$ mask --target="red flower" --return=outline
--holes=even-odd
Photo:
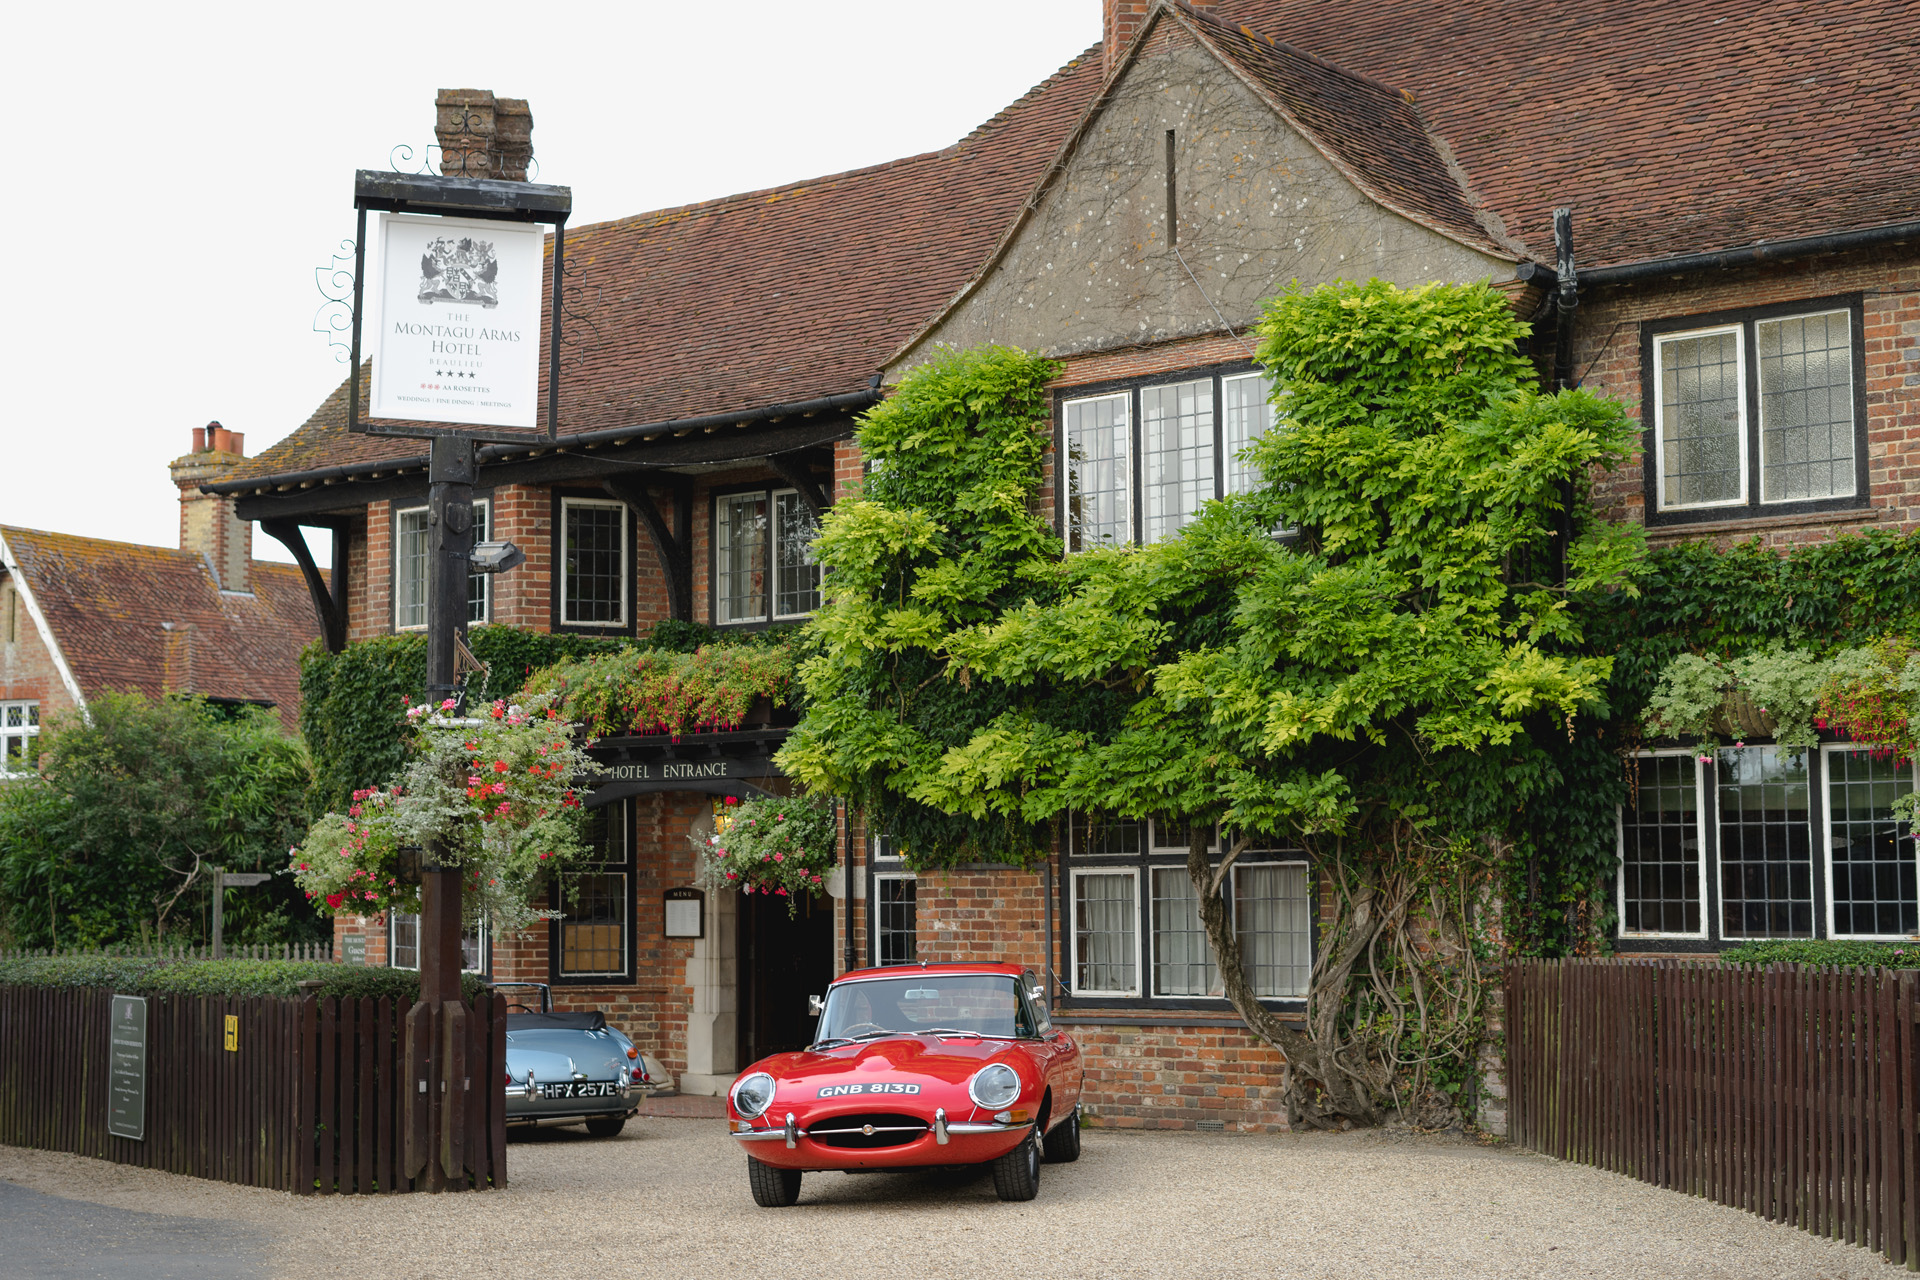
[[[329,907],[337,910],[341,907],[344,901],[344,895],[336,893],[326,895],[326,900]]]
[[[496,773],[504,773],[509,771],[509,765],[504,761],[495,761],[493,767]]]

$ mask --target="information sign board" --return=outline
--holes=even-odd
[[[544,230],[535,224],[384,213],[380,214],[380,312],[373,347],[371,417],[378,418],[534,429],[539,393]]]
[[[109,1113],[107,1130],[114,1136],[144,1141],[145,1109],[148,1054],[148,1004],[146,998],[115,994],[111,1000],[110,1058],[108,1088]]]
[[[698,938],[704,936],[704,894],[700,889],[689,887],[668,888],[663,894],[664,908],[665,936]]]
[[[352,965],[366,965],[367,940],[364,934],[347,934],[342,939],[342,959],[344,963]]]

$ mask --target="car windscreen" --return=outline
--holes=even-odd
[[[858,980],[837,985],[830,990],[815,1042],[865,1036],[880,1032],[959,1031],[1002,1039],[1035,1034],[1013,976],[977,974],[935,975],[915,970],[896,978]]]

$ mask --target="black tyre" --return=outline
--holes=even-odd
[[[755,1203],[762,1207],[786,1207],[797,1202],[802,1176],[800,1171],[776,1168],[749,1156],[747,1160],[750,1186]]]
[[[627,1118],[621,1114],[589,1118],[586,1122],[587,1133],[596,1138],[611,1138],[621,1134]]]
[[[993,1161],[991,1167],[996,1193],[1002,1201],[1025,1201],[1034,1199],[1037,1194],[1040,1176],[1040,1141],[1036,1130],[1030,1130],[1028,1136],[1013,1150]]]
[[[1069,1116],[1051,1129],[1044,1138],[1044,1152],[1046,1160],[1053,1163],[1071,1163],[1079,1158],[1081,1150],[1080,1122],[1077,1105]]]

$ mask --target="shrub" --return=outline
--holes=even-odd
[[[1753,942],[1726,949],[1719,954],[1722,962],[1749,964],[1791,963],[1813,965],[1897,968],[1920,968],[1920,942],[1904,943],[1863,942],[1840,940],[1778,940]]]
[[[419,999],[419,973],[411,970],[317,962],[262,960],[202,960],[98,955],[0,958],[0,984],[62,988],[105,988],[121,994],[151,996],[298,997],[302,980],[319,980],[318,995],[331,998],[383,997]],[[486,983],[477,975],[462,975],[463,995],[470,1000],[486,992]]]

